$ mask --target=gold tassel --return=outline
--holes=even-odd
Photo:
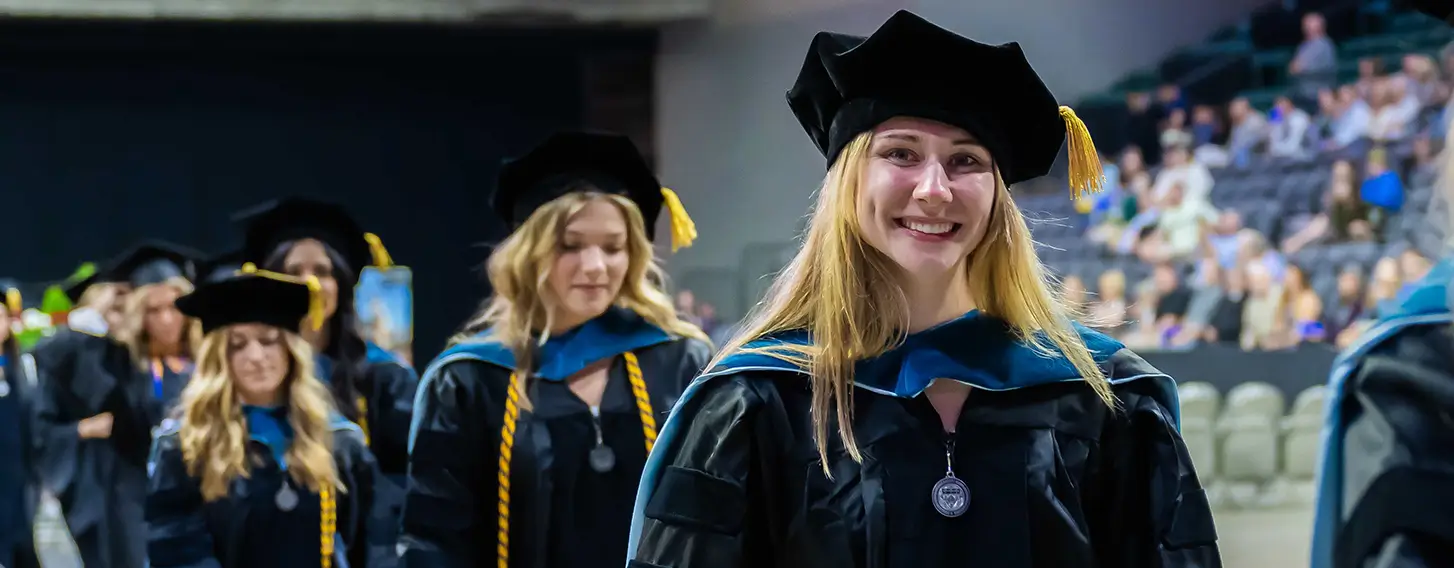
[[[6,290],[5,295],[6,304],[11,318],[20,318],[23,310],[23,305],[21,293],[17,289],[11,288]]]
[[[698,235],[694,223],[689,216],[676,193],[668,188],[662,186],[661,191],[663,198],[664,204],[668,211],[671,224],[672,252],[675,252],[681,248],[690,247]]]
[[[393,266],[392,258],[379,237],[373,233],[365,233],[364,238],[369,246],[374,266],[381,268],[388,268]]]
[[[309,275],[305,280],[291,275],[258,269],[254,263],[243,263],[239,273],[297,284],[305,284],[309,292],[309,304],[306,318],[313,331],[321,328],[326,319],[324,301],[321,284],[315,276]]]
[[[1105,178],[1099,156],[1087,128],[1069,106],[1059,106],[1059,113],[1066,125],[1069,165],[1068,180],[1072,200],[1078,200],[1102,190],[1105,182]]]
[[[306,278],[305,283],[309,291],[309,297],[308,318],[312,329],[316,331],[322,327],[326,319],[324,301],[322,294],[321,282],[314,276],[310,275]]]

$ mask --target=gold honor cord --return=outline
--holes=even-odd
[[[324,484],[319,491],[320,505],[320,540],[321,568],[332,568],[335,548],[335,539],[337,516],[333,489]]]
[[[657,427],[654,419],[654,415],[646,386],[638,360],[634,353],[627,352],[623,355],[627,368],[628,376],[636,402],[645,440],[645,446],[648,454],[652,451],[657,437]]]
[[[512,373],[509,381],[499,449],[498,476],[498,501],[497,568],[509,568],[510,473],[514,442],[519,414],[519,393],[523,390],[519,373]],[[628,352],[623,354],[633,392],[640,415],[644,437],[645,447],[649,455],[657,438],[657,428],[649,396],[638,359],[634,353]]]

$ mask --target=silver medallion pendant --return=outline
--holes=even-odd
[[[275,497],[275,503],[279,509],[285,512],[289,512],[293,510],[297,507],[299,500],[298,494],[293,489],[285,478]]]
[[[611,471],[615,467],[616,460],[614,452],[609,446],[603,445],[596,445],[589,453],[588,458],[590,466],[593,470],[599,473],[603,473]]]
[[[9,395],[11,390],[8,381],[0,378],[0,398],[3,398]]]
[[[970,493],[966,483],[951,474],[936,482],[931,491],[931,501],[937,512],[946,517],[953,518],[961,516],[968,510],[970,502]]]

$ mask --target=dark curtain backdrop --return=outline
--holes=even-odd
[[[400,27],[0,22],[0,195],[4,195],[6,246],[0,246],[0,275],[32,280],[64,277],[81,260],[100,260],[143,236],[172,239],[213,253],[240,242],[229,214],[265,199],[299,193],[346,202],[370,231],[378,233],[398,261],[415,272],[415,356],[420,365],[431,358],[487,292],[479,266],[503,230],[485,206],[500,159],[523,151],[554,129],[580,127],[584,107],[582,55],[605,49],[651,51],[656,40],[650,32],[521,31],[427,27]]]

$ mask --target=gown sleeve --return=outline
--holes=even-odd
[[[677,392],[682,392],[703,371],[713,355],[713,347],[707,342],[695,339],[688,339],[680,370],[680,382]]]
[[[1096,521],[1090,526],[1100,565],[1122,568],[1206,568],[1222,566],[1210,504],[1193,467],[1187,447],[1178,431],[1175,415],[1169,410],[1178,404],[1173,396],[1163,393],[1157,379],[1141,379],[1115,387],[1122,409],[1112,413],[1101,439],[1097,491],[1089,492]]]
[[[350,430],[345,430],[336,434],[344,438],[339,442],[347,446],[345,461],[341,464],[346,470],[345,482],[352,508],[350,512],[350,526],[339,527],[339,533],[347,536],[345,553],[350,567],[369,567],[369,554],[368,523],[375,506],[375,494],[374,490],[378,473],[378,464],[364,442],[361,432]]]
[[[77,422],[66,417],[62,403],[68,395],[65,388],[66,379],[57,375],[65,370],[65,366],[54,360],[51,365],[38,367],[40,376],[31,407],[33,428],[31,444],[36,460],[37,473],[44,488],[52,494],[60,495],[66,492],[73,480],[77,467],[81,441]],[[52,357],[58,353],[46,353]],[[55,343],[51,348],[60,348]]]
[[[1361,466],[1344,468],[1342,492],[1346,499],[1335,540],[1333,568],[1416,568],[1454,565],[1454,529],[1447,512],[1454,499],[1454,458],[1448,450],[1454,439],[1449,426],[1454,393],[1454,331],[1443,325],[1412,327],[1392,337],[1366,355],[1351,375],[1341,413],[1348,420],[1343,440],[1343,463]]]
[[[482,480],[497,459],[498,431],[488,426],[493,404],[485,386],[485,365],[462,361],[447,364],[422,383],[409,459],[409,477],[399,542],[403,549],[402,565],[414,568],[466,568],[491,564],[492,558],[476,558],[481,550],[493,550],[497,536],[495,479],[491,476],[487,487]]]
[[[215,554],[214,543],[206,522],[203,499],[198,481],[188,475],[177,435],[173,433],[159,436],[153,447],[149,467],[150,473],[145,504],[145,516],[148,526],[147,549],[151,568],[221,568]]]
[[[378,462],[379,468],[386,475],[404,475],[407,470],[408,441],[418,380],[414,370],[394,362],[383,362],[369,364],[369,374],[373,387],[378,394],[375,403],[375,416],[372,420],[370,435],[370,448]]]
[[[631,554],[629,568],[742,568],[771,566],[768,523],[750,521],[748,517],[759,515],[766,499],[749,491],[759,455],[770,452],[771,428],[760,427],[768,404],[763,394],[744,376],[723,376],[701,386],[701,392],[686,400],[671,421],[681,430],[667,447],[657,446],[651,462],[658,465],[648,494],[637,547]],[[788,429],[778,428],[778,437]]]

